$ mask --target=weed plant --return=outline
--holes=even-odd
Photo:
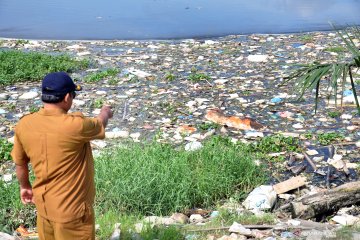
[[[84,78],[84,81],[88,83],[96,83],[102,80],[102,79],[109,78],[114,78],[119,72],[119,70],[117,69],[115,69],[111,68],[113,69],[108,69],[100,72],[94,73],[93,73],[89,75]],[[113,79],[112,81],[114,81]]]
[[[329,113],[328,111],[328,116],[332,118],[335,118],[340,117],[341,113],[340,111],[330,111]]]
[[[213,129],[219,129],[221,125],[213,122],[204,122],[200,124],[199,123],[198,127],[200,130],[207,131]]]
[[[9,160],[11,160],[11,156],[10,155],[12,148],[13,144],[7,141],[6,139],[0,138],[0,163]]]
[[[32,81],[40,80],[47,74],[51,72],[62,71],[71,72],[88,67],[89,62],[85,60],[81,61],[73,60],[70,56],[66,55],[60,55],[54,56],[46,54],[33,52],[29,52],[25,53],[20,51],[12,50],[8,51],[0,51],[0,85],[8,85],[13,84],[17,82]]]
[[[254,152],[258,152],[266,154],[267,153],[279,152],[286,151],[293,152],[300,151],[300,143],[299,139],[292,137],[286,137],[282,135],[274,135],[272,136],[267,136],[261,139],[261,140],[250,145],[251,150]]]
[[[210,80],[210,76],[207,75],[203,73],[199,73],[195,72],[196,73],[191,73],[188,77],[189,80],[193,82],[198,82],[204,80]]]
[[[321,145],[328,145],[335,142],[343,140],[345,138],[342,134],[334,132],[330,132],[328,133],[322,133],[317,135],[317,139]]]
[[[153,214],[160,215],[195,207],[211,207],[219,200],[231,197],[238,199],[258,185],[264,182],[266,173],[263,166],[257,166],[254,162],[254,155],[250,153],[247,145],[242,144],[234,145],[227,139],[216,137],[204,143],[204,147],[197,151],[187,153],[184,149],[177,150],[172,146],[155,142],[142,145],[138,144],[131,144],[119,147],[108,153],[104,154],[95,161],[97,197],[96,204],[99,213],[104,212],[108,209],[113,208],[123,212],[137,212],[144,215]]]

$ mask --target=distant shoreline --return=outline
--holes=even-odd
[[[336,32],[336,30],[323,30],[319,31],[298,32],[278,33],[260,33],[242,34],[238,34],[222,35],[210,37],[199,37],[187,38],[159,39],[50,39],[16,38],[0,37],[0,40],[25,40],[30,41],[63,42],[100,42],[98,41],[105,42],[129,41],[146,42],[176,42],[190,40],[194,40],[198,41],[205,40],[212,40],[210,39],[216,40],[229,39],[250,36],[280,36],[285,35],[283,36],[296,35],[308,35],[326,33]]]

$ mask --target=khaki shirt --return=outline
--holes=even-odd
[[[63,223],[71,221],[81,217],[87,212],[94,202],[95,193],[94,178],[94,163],[90,143],[89,141],[95,139],[101,139],[105,137],[105,131],[102,122],[96,118],[89,118],[85,117],[80,113],[74,113],[68,114],[64,111],[60,109],[46,109],[42,108],[38,112],[24,116],[18,123],[15,130],[15,140],[14,147],[11,154],[14,161],[17,165],[22,165],[26,164],[30,161],[36,177],[32,187],[38,214],[51,221]]]

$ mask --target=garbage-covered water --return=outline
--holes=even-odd
[[[255,1],[241,0],[225,0],[221,1],[213,0],[152,0],[118,1],[110,0],[102,1],[86,0],[73,1],[67,0],[59,1],[51,0],[47,1],[4,0],[0,2],[0,37],[36,39],[149,39],[203,38],[235,34],[304,32],[331,29],[329,22],[339,25],[360,25],[360,0],[319,0],[315,1],[309,0],[259,0]]]

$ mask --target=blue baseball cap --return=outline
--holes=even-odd
[[[68,74],[64,72],[52,72],[54,73],[50,73],[45,76],[42,82],[42,94],[53,95],[60,95],[68,93],[75,91],[79,91],[83,89],[80,85],[76,85]]]

